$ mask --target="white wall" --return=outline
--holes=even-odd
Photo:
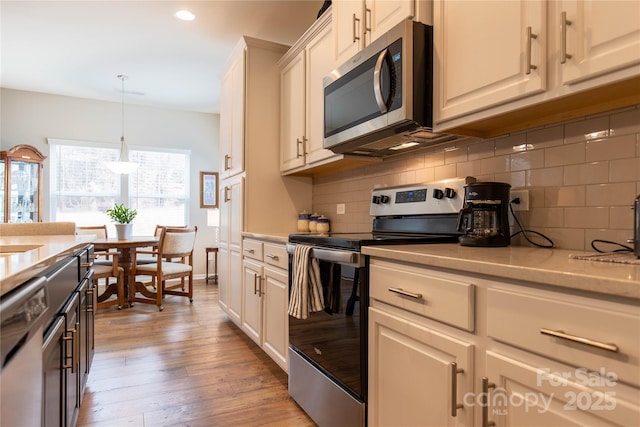
[[[118,145],[122,130],[121,103],[107,102],[2,88],[0,94],[0,148],[5,150],[19,144],[27,144],[35,147],[48,157],[49,153],[48,138],[114,143]],[[199,208],[199,171],[218,171],[219,141],[219,115],[164,109],[133,105],[125,101],[125,136],[128,146],[149,146],[191,150],[190,199],[188,225],[198,225],[198,233],[194,263],[195,274],[203,274],[205,269],[204,247],[214,243],[214,230],[207,226],[207,211]],[[43,191],[43,221],[49,220],[49,168],[48,159],[44,162]]]

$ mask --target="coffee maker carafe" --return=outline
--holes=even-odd
[[[510,242],[510,234],[508,216],[510,189],[510,184],[497,182],[477,182],[465,185],[464,205],[458,216],[458,231],[465,233],[459,237],[459,243],[464,246],[478,246],[493,247],[508,246]]]

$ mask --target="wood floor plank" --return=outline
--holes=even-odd
[[[98,311],[96,318],[96,351],[77,425],[78,427],[239,426],[315,426],[313,422],[287,394],[287,374],[229,320],[219,307],[217,285],[206,284],[202,281],[196,281],[194,302],[190,305],[187,298],[168,296],[160,313],[155,306],[137,303],[134,307],[121,310],[110,307]]]

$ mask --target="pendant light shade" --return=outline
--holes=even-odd
[[[128,153],[128,149],[125,142],[124,133],[124,82],[128,77],[122,73],[117,76],[121,80],[122,88],[122,135],[120,139],[120,153],[118,161],[114,162],[106,162],[107,168],[116,173],[121,174],[129,174],[137,169],[139,165],[136,163],[129,161]]]

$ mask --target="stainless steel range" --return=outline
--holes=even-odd
[[[363,245],[456,243],[460,234],[457,229],[458,213],[463,206],[464,184],[475,182],[475,178],[468,177],[407,186],[371,190],[370,214],[374,217],[371,233],[290,234],[287,247],[289,254],[289,287],[298,286],[299,278],[294,277],[299,261],[294,256],[298,245],[309,246],[308,257],[316,259],[324,308],[311,312],[305,319],[289,316],[289,393],[319,426],[366,426],[367,378],[367,315],[369,302],[368,257],[360,253]]]

